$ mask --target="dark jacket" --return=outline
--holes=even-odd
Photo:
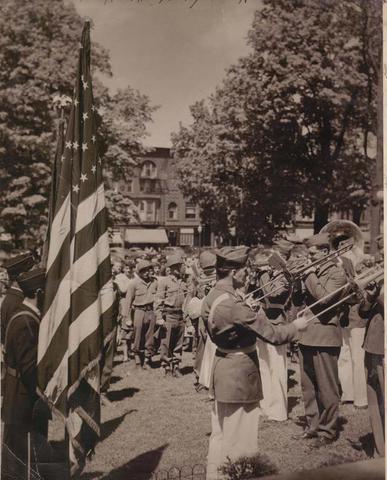
[[[344,271],[339,265],[329,262],[315,273],[311,273],[304,279],[305,293],[304,301],[307,306],[311,305],[318,300],[324,299],[317,306],[310,308],[314,315],[318,314],[332,305],[345,295],[345,289],[336,294],[326,298],[325,297],[347,283],[347,279]],[[299,339],[299,343],[306,346],[329,347],[338,347],[342,345],[342,333],[340,328],[339,311],[336,307],[328,312],[312,320]]]
[[[263,285],[267,285],[259,291],[259,296],[268,295],[262,300],[263,307],[268,318],[270,320],[275,324],[286,323],[286,315],[285,311],[291,295],[291,288],[289,283],[282,274],[278,274],[270,275],[269,272],[263,272],[259,277],[258,286],[262,287]],[[268,285],[265,284],[272,282]]]
[[[204,299],[201,312],[211,338],[218,348],[214,364],[212,387],[214,396],[217,401],[229,403],[257,403],[262,397],[262,388],[257,355],[255,346],[257,337],[274,344],[286,343],[294,338],[297,331],[294,325],[273,325],[267,318],[262,309],[257,313],[253,311],[243,303],[227,278],[219,281]],[[251,353],[225,353],[220,350],[232,350],[236,351],[240,349],[248,349]]]
[[[15,313],[15,315],[20,314],[10,322],[6,333],[5,344],[5,353],[4,360],[6,372],[5,372],[2,411],[2,418],[5,424],[23,425],[27,429],[31,426],[33,409],[35,403],[38,397],[36,393],[37,379],[37,356],[39,325],[40,320],[36,313],[23,302]]]
[[[8,323],[10,319],[19,308],[24,299],[24,295],[20,289],[14,287],[10,287],[7,291],[1,304],[0,309],[1,333],[1,344],[4,345],[4,341],[6,328]]]
[[[372,303],[364,302],[359,306],[359,315],[363,318],[367,319],[367,323],[365,336],[363,346],[364,350],[369,353],[381,355],[384,355],[384,291],[382,288],[382,291],[376,300]]]

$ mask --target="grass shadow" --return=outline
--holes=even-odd
[[[120,390],[111,391],[106,394],[107,398],[112,402],[120,401],[134,396],[134,394],[140,391],[138,388],[133,388],[127,387],[129,388],[124,388]]]
[[[347,438],[348,443],[349,443],[354,450],[359,451],[364,451],[366,455],[370,458],[374,457],[375,451],[375,445],[374,438],[372,433],[368,433],[360,437],[358,441],[354,441],[349,438]]]
[[[293,378],[291,378],[295,375],[296,371],[290,368],[288,370],[288,382],[287,380],[288,391],[290,390],[298,384],[297,380]]]
[[[182,368],[181,367],[181,371],[182,375],[187,375],[192,373],[194,369],[193,368],[192,366],[186,366]]]
[[[165,444],[156,449],[148,451],[136,457],[125,464],[113,470],[104,476],[103,476],[101,480],[151,480],[153,473],[158,467],[164,451],[169,445]],[[89,477],[90,480],[94,477]]]
[[[122,377],[117,375],[112,375],[110,378],[110,384],[113,384],[118,382],[122,380]]]
[[[109,420],[105,422],[101,425],[101,436],[99,441],[101,442],[108,438],[119,426],[122,423],[126,416],[134,412],[137,412],[137,409],[133,409],[126,412],[122,415],[118,417]]]
[[[299,397],[295,396],[289,396],[288,399],[288,416],[292,411],[300,402],[300,401]]]

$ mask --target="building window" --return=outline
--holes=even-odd
[[[146,178],[156,178],[157,176],[157,170],[156,166],[153,162],[149,161],[145,161],[142,165],[141,173],[141,177]]]
[[[196,207],[195,205],[191,203],[187,203],[186,205],[185,214],[186,219],[196,219]]]
[[[169,204],[168,209],[168,219],[171,220],[177,220],[178,216],[178,213],[177,204],[173,202]]]
[[[126,183],[127,187],[127,192],[131,193],[133,190],[133,180],[130,180]]]

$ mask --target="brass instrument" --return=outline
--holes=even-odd
[[[377,265],[372,267],[349,279],[349,280],[346,284],[323,297],[299,312],[297,316],[301,316],[307,312],[307,311],[330,298],[347,289],[351,289],[351,292],[336,302],[317,314],[312,316],[307,320],[311,320],[320,316],[346,302],[355,296],[364,297],[364,291],[367,286],[368,285],[373,282],[380,283],[384,282],[384,269]]]
[[[317,266],[321,266],[337,258],[352,249],[354,245],[352,241],[348,241],[338,249],[313,262],[305,264],[303,267],[294,267],[290,269],[287,269],[286,262],[281,258],[277,252],[274,252],[269,259],[269,263],[274,268],[282,271],[278,276],[256,289],[249,293],[248,297],[277,281],[282,276],[291,280],[295,281],[302,278],[303,274],[309,269]],[[275,293],[283,287],[281,286],[255,300],[258,301]]]

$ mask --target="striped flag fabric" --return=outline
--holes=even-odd
[[[100,432],[100,379],[104,361],[102,354],[108,342],[112,341],[114,333],[113,317],[114,301],[101,160],[98,154],[96,122],[90,71],[90,24],[86,21],[79,50],[78,70],[61,159],[55,170],[56,178],[51,179],[56,186],[49,235],[45,299],[39,335],[38,356],[38,392],[64,420],[69,441],[69,461],[71,476],[78,475],[83,469],[87,455],[92,452]]]

